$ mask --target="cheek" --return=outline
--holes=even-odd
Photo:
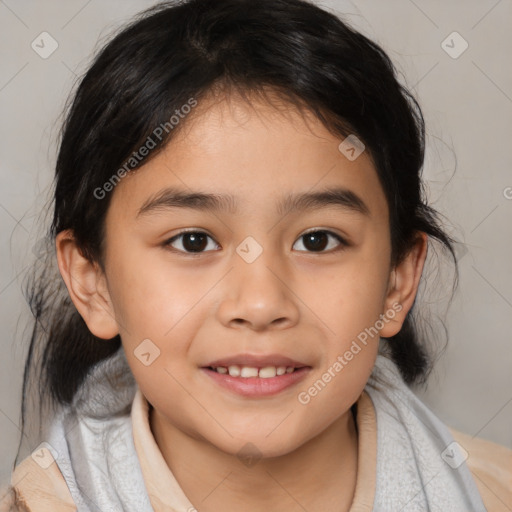
[[[109,280],[116,319],[119,326],[122,342],[136,379],[149,384],[167,381],[166,388],[173,387],[173,380],[167,370],[180,381],[184,379],[191,363],[189,356],[192,342],[209,311],[205,300],[201,300],[219,276],[201,277],[199,270],[187,272],[169,263],[161,254],[152,258],[151,251],[141,252],[131,251],[130,254],[118,259]],[[143,363],[151,361],[149,367]]]
[[[150,251],[133,251],[117,260],[110,279],[111,291],[116,317],[120,324],[120,328],[128,338],[148,338],[164,339],[189,315],[198,301],[208,288],[207,283],[191,276],[165,260],[166,259],[154,249]]]
[[[347,259],[345,264],[330,272],[319,275],[314,293],[309,297],[315,297],[312,307],[323,323],[323,332],[326,342],[320,370],[314,375],[317,383],[311,393],[307,392],[306,401],[317,393],[323,398],[311,400],[339,411],[341,403],[347,400],[357,399],[373,368],[378,349],[381,328],[380,315],[384,313],[384,301],[388,278],[386,257],[371,248]],[[315,383],[308,382],[308,386]]]
[[[358,256],[351,258],[334,270],[319,277],[309,297],[315,297],[314,302],[315,311],[319,312],[319,317],[323,319],[329,328],[331,335],[345,340],[354,338],[362,330],[374,324],[383,310],[385,295],[389,278],[385,264],[378,258]]]

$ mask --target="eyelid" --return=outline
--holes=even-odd
[[[319,227],[317,228],[313,228],[307,231],[302,233],[299,237],[299,238],[308,234],[318,232],[322,232],[333,235],[333,236],[337,238],[345,244],[350,246],[350,243],[346,237],[328,228],[325,228]]]

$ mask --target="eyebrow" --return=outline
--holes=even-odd
[[[236,215],[238,202],[235,196],[227,194],[215,194],[196,191],[187,191],[174,187],[170,187],[159,192],[145,201],[138,211],[136,218],[164,210],[176,208],[185,208],[208,212],[225,212]],[[323,208],[334,207],[346,211],[351,211],[369,217],[371,216],[369,207],[357,194],[347,188],[330,188],[320,191],[286,195],[281,198],[276,207],[276,212],[279,216],[288,213]]]

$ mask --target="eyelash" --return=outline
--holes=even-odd
[[[173,247],[171,245],[174,241],[187,234],[200,234],[205,235],[212,240],[215,240],[204,231],[196,230],[184,230],[162,243],[163,247],[172,251],[194,256],[202,254],[206,252],[212,252],[210,251],[201,251],[197,252],[180,250]],[[296,239],[298,240],[307,235],[315,233],[324,233],[331,236],[340,242],[340,246],[334,249],[318,251],[299,251],[302,252],[308,252],[312,254],[319,254],[336,252],[344,249],[350,245],[346,240],[339,235],[329,230],[316,229],[304,233]]]

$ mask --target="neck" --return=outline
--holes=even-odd
[[[155,439],[167,464],[187,497],[199,512],[211,512],[221,510],[227,512],[243,510],[247,512],[282,510],[292,511],[317,510],[342,512],[349,511],[353,499],[356,482],[357,466],[357,430],[351,410],[339,418],[324,431],[292,452],[279,457],[263,458],[256,462],[245,464],[236,456],[220,450],[205,440],[191,437],[168,423],[151,406],[150,411],[150,423]]]

